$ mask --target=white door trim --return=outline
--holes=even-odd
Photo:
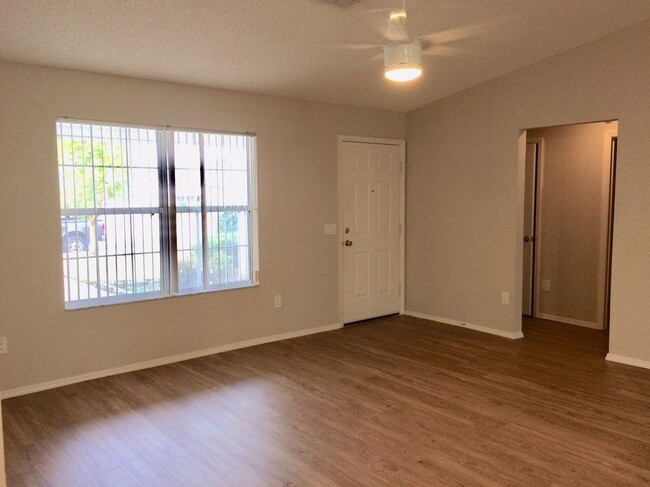
[[[542,278],[540,270],[541,269],[542,225],[542,213],[543,209],[542,202],[545,178],[544,161],[545,141],[543,137],[538,138],[531,138],[526,140],[527,143],[536,143],[538,148],[537,155],[537,174],[535,192],[534,237],[535,239],[533,247],[533,302],[532,317],[538,317],[540,313],[539,305],[541,298],[541,290]]]
[[[338,244],[339,248],[338,257],[339,308],[339,322],[343,323],[344,309],[343,264],[343,247],[342,243],[344,239],[343,218],[342,191],[341,177],[342,173],[342,143],[347,142],[387,145],[400,146],[400,196],[399,200],[400,204],[400,235],[399,264],[400,308],[399,312],[402,316],[405,311],[405,235],[406,231],[405,224],[405,192],[406,170],[406,141],[402,139],[395,139],[339,135],[338,140],[338,186],[337,190],[338,204]]]
[[[610,266],[611,252],[611,234],[613,230],[610,226],[612,215],[610,215],[610,208],[612,208],[612,199],[615,195],[612,192],[612,180],[615,179],[615,167],[613,167],[612,152],[612,140],[618,137],[618,130],[610,129],[605,132],[603,144],[603,158],[602,167],[609,170],[603,170],[601,185],[601,199],[602,203],[601,216],[601,224],[600,235],[601,247],[599,255],[599,272],[598,305],[597,322],[601,329],[606,329],[609,324],[605,322],[610,306],[608,300],[607,289],[611,284]]]

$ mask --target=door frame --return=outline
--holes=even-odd
[[[533,248],[532,285],[531,295],[532,303],[531,310],[533,318],[538,316],[539,312],[539,308],[541,285],[539,273],[540,265],[540,258],[542,218],[542,201],[544,182],[544,148],[545,141],[543,137],[526,139],[526,143],[537,143],[536,175],[535,179],[534,198],[533,232],[534,234]]]
[[[530,278],[530,315],[524,314],[522,309],[522,316],[532,317],[536,317],[537,311],[536,307],[538,299],[537,291],[538,285],[536,278],[536,271],[538,267],[538,255],[537,251],[538,239],[538,224],[541,219],[538,218],[538,213],[541,209],[539,204],[541,183],[540,177],[541,175],[541,159],[543,142],[543,138],[532,138],[526,140],[526,145],[531,144],[535,144],[535,154],[533,182],[532,207],[532,239],[530,243],[532,247]],[[525,201],[526,193],[524,188],[524,208],[526,203]],[[522,279],[522,291],[523,289],[523,277]],[[522,302],[524,297],[522,292]],[[522,276],[523,274],[523,265],[522,267]],[[526,217],[524,216],[524,222]]]
[[[601,265],[600,272],[604,274],[604,279],[599,275],[599,304],[603,304],[598,314],[598,320],[604,330],[609,331],[610,327],[611,303],[612,252],[613,246],[614,217],[616,185],[616,176],[618,152],[618,128],[606,131],[604,136],[603,167],[609,166],[609,171],[606,175],[604,170],[603,172],[601,192],[603,200],[607,198],[607,205],[603,209],[601,224],[601,237],[605,242],[605,248],[601,250]]]
[[[600,262],[599,266],[597,315],[595,324],[567,318],[560,318],[541,313],[539,307],[542,291],[542,277],[539,273],[542,243],[540,237],[542,233],[542,218],[543,206],[542,201],[544,184],[545,162],[545,142],[544,137],[532,138],[525,137],[525,143],[538,143],[537,174],[535,193],[535,214],[534,231],[535,239],[533,249],[533,266],[532,317],[556,320],[565,323],[608,331],[609,327],[608,318],[611,305],[611,269],[613,230],[613,212],[615,204],[616,161],[611,161],[612,154],[611,149],[612,140],[619,137],[620,126],[617,130],[611,129],[606,131],[604,136],[603,167],[610,164],[610,172],[604,171],[601,180],[601,196],[603,200],[607,194],[608,205],[603,205],[601,212],[600,240],[605,242],[605,248],[601,250],[599,257]],[[574,125],[590,124],[599,122],[582,122]],[[523,282],[523,265],[522,267],[522,284]],[[522,286],[522,301],[523,299],[523,284]]]
[[[399,314],[403,316],[405,309],[405,235],[406,231],[405,224],[405,195],[406,173],[406,141],[402,139],[397,139],[339,135],[338,139],[337,190],[338,222],[337,226],[338,250],[339,321],[343,326],[344,312],[343,254],[343,216],[342,193],[342,148],[344,142],[398,146],[400,150],[400,195],[399,199],[400,231],[399,240],[400,244],[399,253],[399,291],[400,303]]]

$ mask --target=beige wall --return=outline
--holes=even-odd
[[[610,353],[634,359],[650,361],[650,131],[650,64],[644,61],[650,51],[650,21],[557,56],[409,113],[407,117],[408,148],[407,159],[406,286],[407,310],[458,320],[510,332],[520,330],[524,159],[521,129],[615,119],[619,119],[619,150],[614,241]],[[501,291],[510,292],[513,298],[508,306],[500,303]]]
[[[405,137],[405,115],[397,113],[304,102],[156,82],[0,62],[0,227],[1,243],[0,304],[0,334],[8,337],[10,354],[0,357],[1,386],[5,390],[264,336],[338,323],[338,236],[324,236],[323,224],[337,222],[337,135],[342,134],[396,138]],[[82,119],[257,132],[260,223],[260,273],[261,287],[64,312],[58,207],[59,202],[55,131],[55,121],[58,115]],[[283,294],[283,308],[276,310],[273,306],[274,294]]]
[[[607,239],[608,201],[608,183],[610,171],[609,147],[605,144],[606,134],[617,132],[617,122],[571,125],[536,129],[527,131],[528,138],[543,138],[543,155],[539,169],[540,177],[538,205],[539,209],[538,230],[536,235],[537,249],[536,286],[537,312],[548,318],[576,320],[595,327],[602,327],[604,308],[604,295]],[[544,291],[542,287],[542,280],[550,280],[550,291]]]

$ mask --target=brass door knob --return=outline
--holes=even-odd
[[[353,243],[351,242],[353,241],[348,240],[347,239],[344,243],[345,246],[350,247],[351,247]]]

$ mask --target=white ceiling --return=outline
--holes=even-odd
[[[405,112],[542,59],[609,34],[650,18],[650,0],[408,0],[410,34],[417,36],[440,31],[438,54],[425,59],[425,73],[418,81],[398,86],[384,79],[380,47],[365,49],[345,49],[344,45],[382,44],[383,40],[373,28],[374,19],[388,15],[376,9],[401,6],[401,0],[366,0],[348,10],[309,0],[0,0],[0,59],[108,73],[357,106],[390,109]]]

